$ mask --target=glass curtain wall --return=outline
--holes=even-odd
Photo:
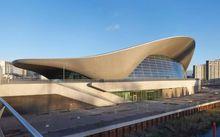
[[[129,75],[127,79],[166,79],[184,79],[185,75],[184,74],[184,70],[182,64],[176,61],[165,56],[155,55],[154,55],[146,58],[141,62],[133,72]]]
[[[112,92],[115,94],[125,99],[126,100],[137,102],[136,101],[150,100],[154,100],[162,98],[162,90],[142,90],[140,91],[128,91]]]

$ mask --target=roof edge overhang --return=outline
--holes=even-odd
[[[171,37],[142,44],[127,48],[99,55],[83,57],[81,58],[70,58],[48,59],[25,59],[17,60],[13,61],[13,65],[22,68],[30,70],[35,71],[41,74],[40,71],[37,71],[41,66],[45,67],[64,68],[84,75],[91,78],[96,79],[104,79],[108,80],[121,79],[126,78],[137,66],[140,63],[147,57],[151,55],[163,55],[173,59],[177,61],[182,64],[185,70],[186,70],[190,62],[194,52],[195,46],[195,40],[189,37],[183,36],[178,36],[176,37]],[[33,69],[33,65],[38,66]]]

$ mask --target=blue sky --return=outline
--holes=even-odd
[[[215,59],[220,58],[220,1],[216,0],[139,0],[62,0],[0,0],[0,60],[7,60],[11,61],[16,59],[25,58],[39,58],[78,57],[103,53],[120,49],[146,42],[148,42],[162,38],[179,35],[190,36],[196,40],[196,50],[189,68],[192,69],[192,64],[204,63],[208,59]]]

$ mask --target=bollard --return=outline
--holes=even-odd
[[[213,133],[213,137],[216,137],[216,123],[214,122],[212,122],[212,127]]]

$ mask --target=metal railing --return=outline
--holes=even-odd
[[[42,84],[47,83],[64,83],[73,82],[75,83],[80,82],[78,83],[85,82],[89,82],[87,83],[92,82],[129,82],[146,81],[168,81],[166,80],[173,81],[181,81],[185,80],[183,81],[190,80],[196,80],[194,79],[189,78],[187,79],[149,79],[145,78],[147,79],[125,79],[107,80],[99,79],[101,80],[97,79],[64,79],[66,80],[58,79],[42,80],[27,80],[23,79],[19,80],[4,80],[0,81],[0,85],[3,84],[27,84],[44,83]]]
[[[39,132],[26,121],[17,111],[12,108],[14,107],[12,107],[2,98],[0,98],[0,103],[3,104],[4,107],[8,109],[19,122],[20,123],[25,127],[32,136],[37,137],[43,137]]]

